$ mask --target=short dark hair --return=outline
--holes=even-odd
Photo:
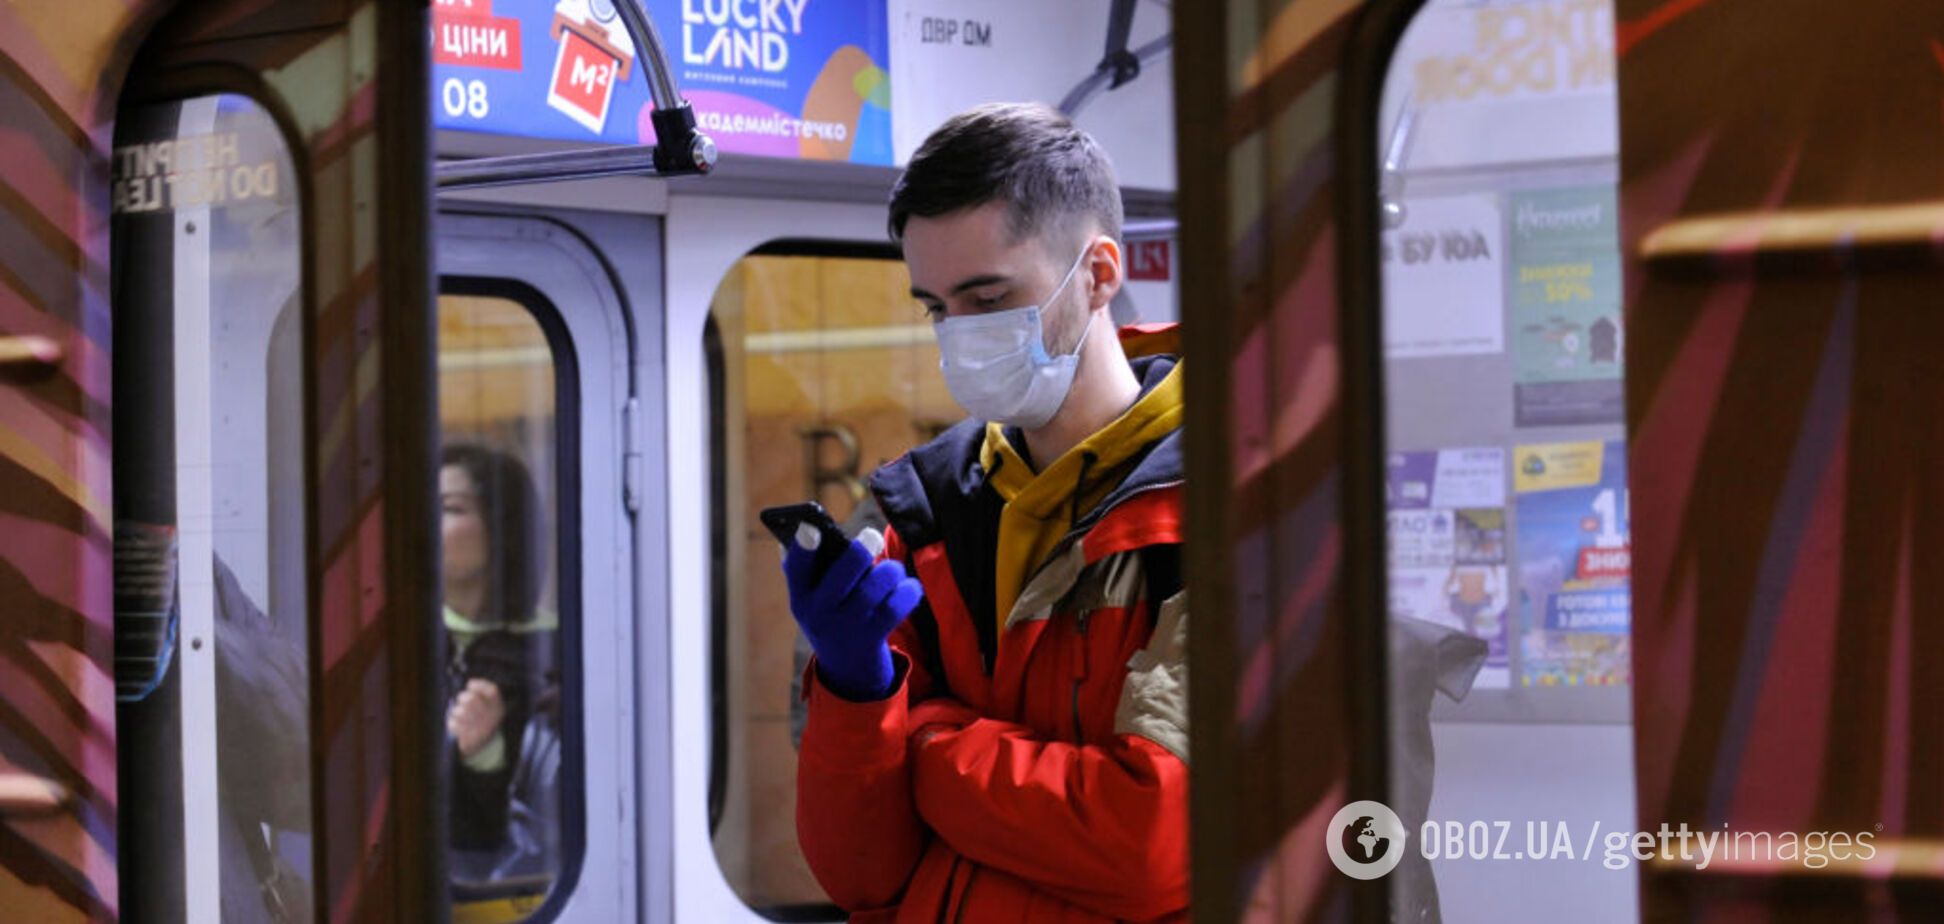
[[[910,217],[933,217],[997,201],[1005,203],[1010,213],[1010,229],[1017,238],[1038,232],[1050,223],[1066,223],[1081,217],[1092,217],[1104,233],[1119,239],[1123,212],[1116,176],[1110,160],[1097,142],[1057,110],[1040,103],[995,103],[978,106],[952,117],[930,135],[916,151],[890,194],[889,232],[893,240],[901,240]]]
[[[525,465],[511,454],[478,445],[449,443],[442,450],[441,467],[455,466],[466,472],[478,497],[481,517],[488,534],[487,599],[479,619],[517,625],[535,618],[546,569],[543,514],[538,493]]]

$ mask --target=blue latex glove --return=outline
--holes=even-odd
[[[819,678],[828,689],[847,700],[860,703],[882,699],[890,693],[896,675],[887,638],[924,597],[921,583],[907,575],[901,563],[888,560],[873,565],[874,554],[854,539],[819,581],[813,576],[815,551],[803,548],[801,542],[788,543],[783,563],[793,615],[815,651]]]

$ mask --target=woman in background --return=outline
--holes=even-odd
[[[538,495],[524,465],[510,454],[461,443],[443,451],[440,478],[448,696],[447,728],[452,745],[453,780],[451,809],[452,871],[455,879],[496,879],[514,858],[507,854],[537,840],[528,832],[508,832],[512,787],[536,703],[550,703],[557,619],[538,604],[545,573],[542,515]],[[556,805],[522,805],[515,815],[529,828],[536,813],[548,819],[558,814]],[[527,858],[551,863],[551,857]]]

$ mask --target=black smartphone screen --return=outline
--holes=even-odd
[[[852,541],[843,532],[820,504],[814,501],[766,508],[759,512],[759,519],[777,540],[787,546],[796,541],[796,534],[801,524],[808,523],[818,530],[822,538],[817,549],[815,559],[815,571],[820,576],[838,558]]]

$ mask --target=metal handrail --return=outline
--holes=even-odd
[[[474,158],[442,162],[435,166],[440,190],[471,189],[562,180],[574,180],[623,175],[657,174],[661,172],[656,161],[657,145],[634,145]]]
[[[1384,230],[1394,230],[1402,226],[1406,220],[1407,208],[1403,202],[1406,168],[1420,112],[1414,104],[1412,91],[1407,90],[1401,101],[1398,113],[1386,143],[1380,168],[1380,217]]]
[[[437,189],[448,190],[620,175],[647,174],[666,176],[706,174],[715,167],[719,153],[712,139],[698,128],[693,109],[681,95],[658,32],[638,0],[612,0],[646,72],[645,78],[654,108],[650,118],[656,141],[654,145],[621,146],[446,161],[433,165]]]
[[[1177,219],[1159,219],[1155,220],[1127,222],[1122,225],[1121,238],[1125,242],[1172,240],[1178,237],[1179,225]]]
[[[646,76],[651,97],[657,110],[682,108],[687,105],[680,93],[668,63],[658,31],[641,6],[641,0],[615,0],[616,7],[627,30],[638,48],[647,47],[652,49],[654,65]]]

